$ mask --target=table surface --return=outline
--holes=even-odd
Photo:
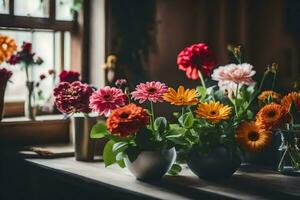
[[[131,195],[135,195],[147,199],[170,199],[174,200],[181,199],[197,199],[201,197],[205,197],[205,199],[300,199],[300,177],[285,176],[275,172],[247,166],[242,166],[240,170],[235,173],[231,179],[219,181],[207,181],[200,179],[193,174],[185,166],[180,176],[166,176],[160,181],[149,183],[138,181],[130,173],[127,169],[122,169],[116,166],[105,167],[103,162],[79,162],[72,158],[42,159],[25,159],[29,163],[48,170],[57,173],[65,178],[70,177],[80,180],[87,180],[97,185],[108,187],[113,190],[125,192]]]

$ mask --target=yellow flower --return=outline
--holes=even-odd
[[[262,150],[271,143],[272,136],[272,132],[261,128],[259,125],[254,122],[244,122],[238,126],[236,133],[236,139],[240,146],[244,149],[253,152],[258,152]]]
[[[195,111],[196,115],[201,118],[205,119],[213,123],[217,123],[222,120],[225,120],[229,118],[231,113],[231,107],[227,106],[229,105],[224,105],[219,102],[206,102],[204,103],[200,103]]]
[[[14,40],[11,38],[5,35],[1,35],[0,33],[0,63],[1,63],[9,59],[14,52],[17,48],[17,46]]]
[[[281,100],[281,96],[280,94],[270,90],[266,90],[268,91],[263,91],[258,97],[258,99],[261,101],[265,101],[269,99],[267,98],[271,98],[273,102],[275,102],[279,103]]]
[[[168,102],[174,105],[180,106],[195,105],[198,103],[197,97],[198,95],[197,91],[194,89],[187,89],[185,90],[183,86],[179,86],[177,93],[173,88],[169,88],[167,92],[163,95],[163,99]]]

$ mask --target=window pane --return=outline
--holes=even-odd
[[[16,40],[19,49],[23,42],[24,41],[28,42],[32,42],[33,52],[35,52],[36,56],[40,56],[44,62],[42,65],[36,65],[30,68],[30,73],[32,78],[35,82],[39,81],[40,74],[44,74],[48,77],[40,82],[40,86],[36,91],[40,90],[43,91],[42,99],[38,99],[39,105],[43,105],[52,93],[53,88],[55,84],[53,77],[48,75],[48,69],[55,69],[58,75],[61,69],[60,63],[61,59],[60,58],[61,54],[59,53],[61,48],[60,44],[61,42],[60,32],[55,33],[51,31],[47,32],[43,31],[37,31],[33,32],[29,31],[18,31],[0,30],[0,34],[8,35]],[[26,81],[25,72],[21,68],[21,66],[19,65],[12,66],[6,63],[2,63],[0,67],[6,67],[14,72],[11,81],[14,83],[8,83],[8,84],[5,96],[5,100],[8,101],[24,100],[26,94],[25,79]],[[66,63],[70,63],[70,51],[65,51],[65,57],[64,59]],[[65,45],[70,45],[70,38],[65,38]],[[64,49],[70,49],[70,47],[64,47]]]
[[[0,14],[9,14],[9,0],[1,0],[0,3]]]
[[[20,16],[43,17],[49,17],[49,5],[50,7],[49,1],[51,0],[14,0],[15,3],[14,8],[15,15]]]
[[[72,6],[73,4],[73,0],[56,0],[56,19],[59,20],[66,20],[71,21],[73,18],[71,11]]]

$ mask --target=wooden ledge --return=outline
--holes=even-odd
[[[31,121],[25,117],[11,118],[7,118],[0,122],[0,146],[6,146],[10,147],[40,144],[59,143],[67,143],[69,140],[69,134],[70,130],[69,125],[69,120],[64,120],[62,115],[49,115],[45,116],[39,116],[36,121]]]

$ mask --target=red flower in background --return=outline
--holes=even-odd
[[[40,80],[43,80],[47,77],[43,74],[40,75]]]
[[[61,82],[54,90],[55,103],[59,111],[66,114],[82,112],[84,113],[88,113],[92,110],[89,107],[89,99],[93,92],[93,90],[89,85],[81,83],[80,81],[76,81],[72,83],[65,82]]]
[[[0,85],[3,85],[7,83],[7,82],[11,77],[13,73],[9,70],[8,70],[5,68],[0,68]]]
[[[27,42],[23,42],[22,49],[22,50],[27,52],[30,53],[32,52],[32,43]]]
[[[216,65],[216,63],[213,59],[213,54],[205,43],[198,43],[200,44],[195,44],[185,48],[185,49],[180,52],[177,58],[177,62],[179,69],[186,72],[187,77],[194,80],[198,80],[199,78],[198,70],[200,70],[203,75],[207,76],[211,75],[213,70]]]
[[[71,83],[77,81],[79,81],[80,73],[76,71],[67,71],[65,70],[63,71],[59,74],[60,82],[67,82]]]

